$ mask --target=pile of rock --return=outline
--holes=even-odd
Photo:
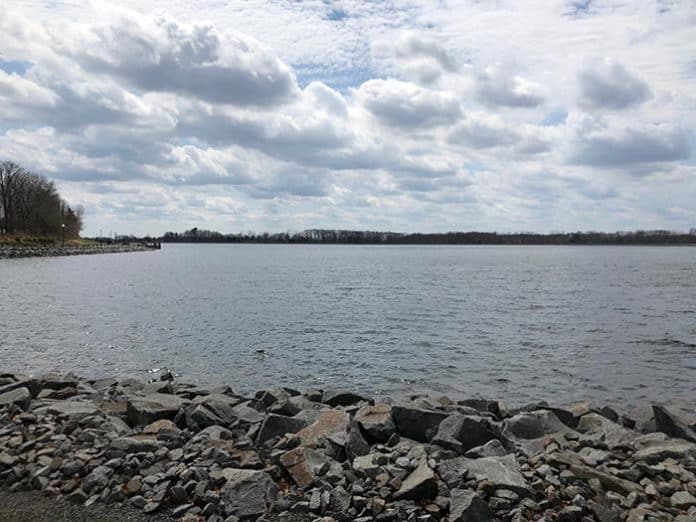
[[[353,392],[312,390],[302,393],[285,387],[259,392],[253,397],[241,397],[227,387],[209,389],[168,380],[146,383],[131,378],[84,381],[69,375],[46,375],[36,378],[0,374],[0,484],[9,491],[37,490],[78,503],[129,503],[147,512],[170,513],[173,519],[223,521],[251,520],[324,521],[485,521],[489,520],[628,521],[696,521],[696,434],[693,428],[661,406],[653,406],[653,419],[639,423],[608,408],[597,410],[583,405],[563,410],[542,402],[511,410],[503,402],[477,399],[458,401],[417,397],[398,403],[380,402]]]
[[[68,256],[92,254],[119,253],[148,251],[152,249],[144,244],[105,244],[67,245],[63,246],[59,244],[49,245],[34,245],[30,244],[22,245],[4,245],[0,244],[0,258],[48,257],[57,256]]]

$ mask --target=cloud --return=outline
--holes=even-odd
[[[356,92],[356,96],[360,103],[382,123],[391,127],[409,128],[430,127],[449,124],[457,120],[461,114],[459,102],[453,94],[424,88],[411,83],[392,79],[387,80],[371,80],[363,83]]]
[[[423,58],[434,61],[444,70],[450,72],[455,72],[459,70],[459,62],[452,53],[439,43],[432,39],[427,38],[411,33],[402,37],[395,45],[395,55],[400,58],[410,60]]]
[[[610,59],[606,59],[601,62],[587,66],[578,73],[578,79],[580,90],[580,106],[588,110],[598,110],[607,109],[618,110],[638,106],[652,97],[651,91],[647,83],[630,73],[622,64]]]
[[[128,13],[115,17],[110,24],[91,27],[69,44],[69,54],[85,69],[118,77],[137,89],[177,93],[215,103],[258,106],[273,106],[289,101],[297,92],[297,82],[290,68],[252,38],[236,33],[220,33],[211,25],[186,25],[170,19],[153,20]]]
[[[500,106],[526,108],[536,107],[544,103],[546,96],[545,92],[541,85],[516,75],[511,75],[496,66],[487,66],[477,79],[478,97],[489,106]]]
[[[449,137],[450,142],[455,143],[463,143],[477,149],[484,149],[514,144],[520,139],[517,133],[504,124],[502,120],[499,116],[489,115],[485,113],[468,114],[463,122],[455,127]]]
[[[657,124],[631,127],[613,128],[606,126],[578,133],[573,144],[574,149],[570,159],[572,163],[597,167],[612,167],[616,168],[642,166],[680,161],[688,159],[691,153],[688,137],[682,128],[667,124]]]

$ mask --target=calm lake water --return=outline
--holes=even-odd
[[[167,367],[189,381],[224,383],[246,392],[281,384],[300,388],[344,386],[375,393],[427,392],[456,398],[475,396],[503,398],[514,404],[543,398],[557,404],[586,399],[628,408],[654,399],[693,403],[696,393],[696,248],[612,247],[417,247],[242,245],[166,245],[158,252],[0,261],[0,371],[72,370],[84,376],[131,374],[148,377],[148,370]]]

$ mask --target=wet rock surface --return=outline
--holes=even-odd
[[[414,397],[400,402],[380,401],[344,390],[302,392],[284,388],[260,391],[253,397],[241,397],[228,388],[209,389],[169,380],[147,383],[131,379],[82,380],[71,375],[28,376],[0,374],[0,487],[5,495],[36,495],[56,502],[66,511],[84,509],[69,518],[77,520],[100,506],[109,506],[111,514],[126,513],[139,519],[229,522],[240,521],[487,521],[696,521],[696,436],[691,425],[663,406],[652,404],[653,419],[637,422],[608,408],[575,407],[564,409],[540,403],[511,410],[498,400],[470,399],[459,401]],[[12,515],[22,520],[22,506],[14,506]]]

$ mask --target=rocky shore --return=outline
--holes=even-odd
[[[541,402],[513,409],[498,400],[412,397],[407,400],[379,402],[351,391],[271,389],[244,398],[228,387],[208,388],[179,382],[164,374],[161,381],[145,383],[132,378],[89,380],[54,373],[35,378],[0,374],[0,487],[5,493],[30,491],[65,500],[72,508],[88,509],[101,505],[138,510],[157,519],[227,522],[246,520],[271,521],[523,521],[696,521],[696,431],[663,406],[652,405],[652,418],[632,419],[607,407],[597,409],[582,404],[563,409]]]
[[[24,245],[20,246],[14,245],[4,245],[0,244],[0,259],[9,258],[68,256],[94,254],[118,253],[148,251],[152,249],[142,244],[110,244],[78,245]]]

